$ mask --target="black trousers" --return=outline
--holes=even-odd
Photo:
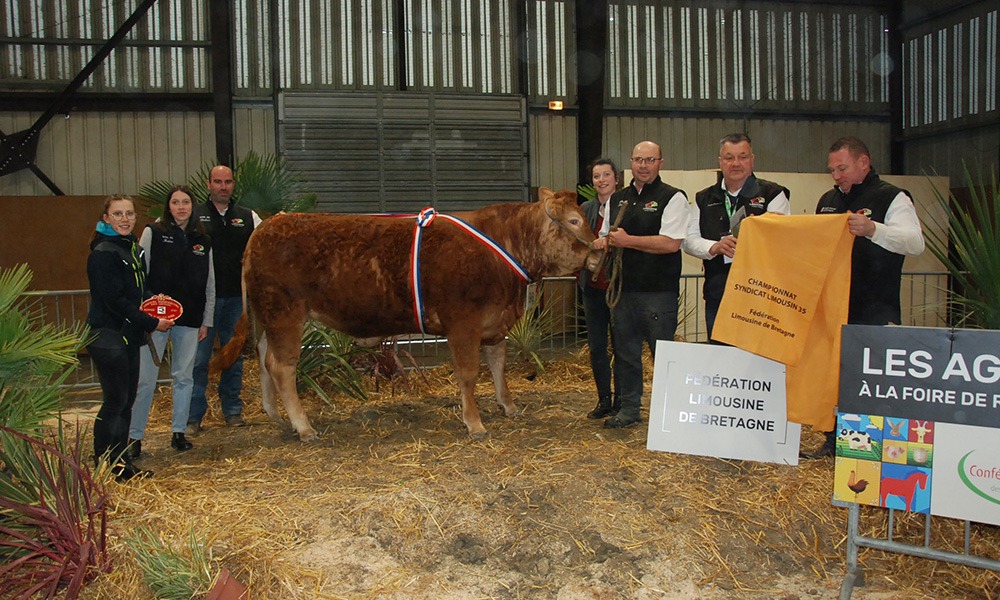
[[[116,347],[90,345],[88,349],[97,371],[103,394],[103,401],[94,426],[94,443],[95,459],[99,459],[107,453],[110,460],[114,460],[126,450],[132,409],[136,396],[139,374],[139,356],[140,346],[136,344],[121,344]]]

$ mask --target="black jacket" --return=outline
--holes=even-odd
[[[134,236],[107,236],[99,234],[91,243],[91,252],[88,258],[87,268],[91,298],[87,321],[92,329],[109,329],[121,332],[127,344],[143,345],[145,339],[144,333],[154,331],[159,320],[140,311],[139,306],[148,295],[145,288],[145,263],[142,250],[135,241]]]

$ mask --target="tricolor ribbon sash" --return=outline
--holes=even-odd
[[[530,283],[531,277],[520,263],[501,246],[471,225],[456,217],[442,213],[438,213],[431,207],[426,207],[417,214],[411,253],[411,280],[414,298],[414,314],[415,320],[421,333],[426,333],[424,322],[424,309],[422,301],[420,270],[420,254],[423,229],[430,226],[433,221],[439,217],[454,224],[485,245],[507,264],[525,283]]]

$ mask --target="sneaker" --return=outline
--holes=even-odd
[[[242,427],[246,425],[246,423],[243,418],[241,414],[235,414],[233,415],[227,415],[225,418],[225,422],[227,426],[232,427]]]
[[[195,436],[201,433],[202,429],[200,423],[195,423],[191,422],[193,423],[188,423],[185,430],[185,434],[191,436]]]
[[[614,416],[604,421],[603,427],[612,429],[619,428],[628,428],[642,423],[642,418],[638,415],[630,415],[623,412],[619,412]]]

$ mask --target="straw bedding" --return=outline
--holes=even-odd
[[[785,599],[836,598],[844,572],[846,511],[830,505],[833,463],[830,459],[788,467],[646,451],[644,427],[609,431],[585,417],[595,393],[584,353],[552,363],[530,382],[516,365],[510,371],[511,390],[525,414],[509,420],[496,405],[485,372],[477,391],[489,437],[480,443],[467,438],[460,416],[457,389],[446,366],[385,385],[366,404],[338,396],[332,407],[306,394],[304,401],[321,440],[303,445],[287,426],[276,425],[261,412],[255,366],[248,359],[244,391],[246,428],[224,427],[215,400],[193,450],[181,454],[169,449],[169,388],[158,393],[139,464],[156,472],[152,480],[112,485],[111,544],[115,568],[85,589],[84,598],[152,598],[122,538],[141,525],[150,525],[166,539],[183,543],[192,527],[210,547],[214,567],[224,566],[249,585],[253,599],[334,598],[593,598],[772,598]],[[999,598],[998,573],[870,550],[861,550],[868,585],[854,590],[855,599]],[[973,524],[972,553],[1000,560],[1000,528]],[[937,518],[932,536],[935,546],[961,551],[961,522]],[[897,512],[897,540],[922,543],[924,518]],[[886,510],[863,510],[863,532],[885,531]],[[821,438],[810,432],[802,444],[812,448]]]

